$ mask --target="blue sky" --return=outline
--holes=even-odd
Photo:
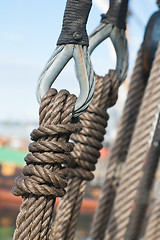
[[[0,24],[1,28],[0,35],[0,72],[1,76],[0,80],[1,84],[0,103],[0,120],[9,120],[13,121],[17,120],[22,121],[33,121],[38,119],[38,105],[35,94],[38,78],[45,64],[55,48],[57,40],[61,30],[62,21],[66,0],[0,0],[1,5],[0,12]],[[130,0],[130,8],[133,15],[129,18],[128,25],[130,64],[129,75],[133,67],[137,50],[142,40],[144,32],[144,28],[150,16],[157,8],[154,0]],[[115,62],[115,55],[112,45],[105,42],[95,50],[92,56],[92,60],[95,71],[100,74],[105,74],[108,68],[114,66]],[[57,80],[54,86],[59,89],[66,88],[73,93],[78,94],[78,85],[74,72],[74,65],[72,60]],[[88,33],[91,33],[95,27],[99,24],[101,11],[101,5],[97,6],[95,0],[90,14],[87,26]],[[102,2],[107,4],[108,0],[103,0]]]

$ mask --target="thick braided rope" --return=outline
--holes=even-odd
[[[111,71],[104,78],[96,76],[96,84],[94,96],[93,100],[87,111],[81,115],[82,130],[80,134],[73,134],[72,137],[75,143],[75,147],[72,153],[75,163],[72,167],[72,177],[68,185],[66,194],[59,204],[55,220],[55,224],[53,226],[52,239],[56,240],[61,239],[65,239],[70,240],[74,238],[76,226],[80,212],[81,203],[83,197],[86,184],[86,180],[90,180],[93,179],[93,173],[91,172],[95,170],[95,165],[99,156],[99,151],[102,147],[101,143],[103,140],[105,132],[105,128],[109,117],[107,113],[106,114],[106,109],[114,105],[117,99],[118,88],[119,84],[115,71]]]
[[[156,240],[160,239],[160,199],[158,198],[154,201],[154,205],[153,203],[151,214],[148,222],[147,225],[144,237],[143,236],[143,240]]]
[[[71,133],[77,131],[76,128],[74,131],[73,126],[73,124],[68,124],[71,122],[74,106],[73,101],[75,104],[74,98],[76,97],[72,95],[69,95],[67,99],[63,106],[63,110],[61,115],[61,130],[58,129],[56,130],[60,132],[58,133],[65,133],[65,134],[65,138],[62,134],[58,139],[58,142],[63,142],[67,140],[68,142],[68,139]],[[49,210],[47,212],[47,208],[48,209],[50,209],[53,204],[52,205],[51,201],[47,203],[49,204],[48,205],[45,209],[44,219],[43,223],[44,229],[48,226],[48,236],[50,236],[51,226],[53,219],[53,215],[49,213]],[[65,132],[62,130],[63,126],[64,123],[65,125]],[[48,223],[45,219],[49,218],[49,226]],[[46,236],[43,232],[42,239]],[[76,124],[78,127],[79,128],[80,128],[80,124],[79,126]],[[58,101],[58,105],[60,102],[61,101]],[[53,128],[52,130],[52,135],[53,133]],[[72,104],[72,109],[71,107]],[[53,211],[52,212],[53,214]]]
[[[136,193],[137,193],[137,188],[142,175],[144,163],[149,145],[148,141],[150,140],[150,133],[152,129],[152,124],[154,121],[155,115],[158,110],[158,104],[160,104],[160,67],[160,45],[159,45],[152,67],[148,81],[148,85],[147,85],[138,117],[130,146],[122,176],[115,200],[105,237],[105,240],[112,240],[110,239],[120,240],[124,239],[132,210]]]
[[[153,128],[154,134],[151,145],[146,158],[143,173],[143,175],[140,181],[138,188],[138,192],[135,200],[135,204],[134,209],[130,218],[130,221],[127,228],[127,232],[125,238],[125,240],[131,240],[138,239],[140,234],[146,211],[148,205],[150,192],[153,182],[158,165],[160,154],[160,114],[158,114],[158,121],[156,115],[156,127],[154,130]]]
[[[49,239],[51,222],[53,221],[53,211],[55,199],[57,197],[62,197],[65,193],[65,188],[67,185],[67,181],[68,169],[63,166],[72,160],[70,153],[73,149],[73,143],[68,142],[71,133],[79,131],[81,124],[72,122],[72,117],[76,99],[75,95],[71,95],[65,90],[63,90],[58,93],[55,89],[50,89],[42,100],[40,108],[40,119],[39,123],[40,127],[31,133],[31,138],[35,141],[30,144],[29,149],[31,153],[26,156],[25,160],[27,164],[22,170],[23,175],[16,178],[16,185],[12,190],[13,194],[18,196],[22,194],[22,203],[19,215],[17,217],[15,234],[13,239],[29,239],[27,240],[36,239],[38,240],[43,239]]]
[[[146,86],[146,82],[143,70],[142,53],[142,45],[138,53],[136,62],[135,66],[131,80],[127,98],[124,109],[117,132],[117,136],[110,155],[107,172],[101,195],[99,201],[99,203],[94,215],[92,225],[91,224],[90,236],[92,240],[98,240],[96,239],[103,240],[105,232],[112,208],[112,207],[119,182],[121,176],[120,175],[121,169],[125,161],[128,149],[136,121],[137,116],[144,92],[145,86]]]

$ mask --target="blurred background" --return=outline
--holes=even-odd
[[[0,0],[1,5],[0,12],[0,21],[1,25],[0,38],[0,72],[1,76],[0,105],[0,240],[6,240],[11,239],[15,227],[15,223],[21,200],[20,198],[12,196],[10,189],[14,184],[14,178],[19,174],[20,170],[24,164],[24,158],[27,153],[27,148],[30,141],[29,136],[30,132],[38,125],[38,116],[39,106],[36,97],[36,89],[38,78],[45,64],[55,48],[57,40],[61,30],[63,16],[66,0],[55,1],[51,0],[26,0]],[[95,175],[95,179],[87,186],[87,191],[82,206],[81,216],[77,233],[76,238],[81,239],[87,235],[88,230],[93,213],[97,204],[97,201],[107,168],[107,159],[109,155],[111,145],[115,137],[116,129],[123,107],[126,95],[137,52],[143,38],[145,27],[152,13],[157,10],[156,1],[150,0],[130,0],[129,5],[127,31],[129,54],[129,68],[128,75],[126,80],[120,89],[118,103],[109,111],[110,117],[109,124],[104,142],[104,147],[101,151],[101,156],[98,163]],[[114,49],[109,39],[101,44],[93,53],[91,57],[95,72],[100,75],[106,74],[110,68],[115,68],[116,61],[116,57]],[[57,79],[53,86],[59,90],[66,89],[77,95],[79,94],[79,88],[74,71],[74,64],[72,59]],[[93,5],[90,14],[87,26],[88,34],[92,33],[99,23],[101,19],[101,14],[106,12],[108,8],[108,0],[93,0]]]

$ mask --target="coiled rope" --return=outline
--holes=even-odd
[[[147,85],[138,117],[130,146],[127,157],[126,162],[124,169],[122,173],[122,177],[120,181],[120,185],[118,189],[113,208],[107,231],[106,230],[105,240],[109,240],[113,239],[120,240],[124,239],[129,221],[130,218],[135,197],[137,193],[137,189],[139,182],[142,177],[143,169],[144,163],[145,165],[146,154],[149,147],[150,133],[152,129],[152,124],[154,120],[156,114],[158,110],[158,105],[160,102],[160,68],[159,70],[160,62],[160,44],[159,44],[152,67],[148,81],[148,85]]]
[[[121,176],[120,173],[123,165],[125,161],[128,149],[132,136],[133,131],[135,126],[137,116],[144,92],[145,87],[146,85],[146,81],[144,73],[143,65],[142,52],[142,45],[138,53],[135,66],[131,80],[127,98],[124,109],[117,132],[117,136],[110,155],[107,172],[106,178],[103,187],[98,206],[94,215],[92,224],[90,232],[90,236],[92,240],[98,240],[96,239],[103,240],[104,236],[107,226],[111,212],[114,200]]]
[[[52,239],[56,240],[61,239],[65,239],[70,240],[74,238],[75,231],[78,218],[80,212],[80,208],[86,184],[86,180],[90,180],[93,179],[93,173],[91,172],[95,170],[95,165],[99,156],[99,151],[102,147],[102,143],[105,132],[105,128],[109,117],[107,113],[106,114],[106,109],[114,105],[116,101],[118,96],[117,96],[119,84],[115,71],[111,71],[104,78],[96,76],[96,84],[94,96],[93,100],[86,112],[81,115],[82,130],[80,134],[76,134],[72,135],[75,145],[73,152],[71,153],[75,163],[72,167],[72,179],[70,179],[67,189],[66,194],[59,204],[55,221],[52,231]]]
[[[63,90],[58,93],[55,89],[50,89],[41,101],[40,112],[39,128],[34,130],[31,134],[32,142],[29,147],[29,151],[33,153],[27,155],[25,159],[27,165],[22,170],[23,175],[16,178],[16,185],[12,190],[13,194],[17,196],[22,195],[22,203],[18,217],[17,216],[16,228],[13,240],[22,239],[33,240],[49,239],[50,233],[50,227],[53,220],[53,210],[56,197],[62,197],[65,193],[65,188],[67,185],[67,181],[68,169],[63,166],[72,160],[70,153],[73,148],[73,143],[68,142],[71,133],[79,131],[81,124],[73,122],[73,112],[75,105],[76,98],[74,95],[70,95],[68,91]]]

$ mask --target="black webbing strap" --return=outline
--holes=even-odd
[[[102,14],[102,18],[101,22],[108,23],[110,23],[120,28],[125,30],[126,28],[126,18],[128,6],[128,0],[110,0],[110,4],[108,12],[106,14]]]
[[[86,30],[86,25],[88,17],[92,4],[92,0],[68,0],[67,2],[63,20],[63,24],[61,33],[57,43],[57,45],[68,44],[75,44],[84,45],[88,46],[89,44],[88,36]]]

